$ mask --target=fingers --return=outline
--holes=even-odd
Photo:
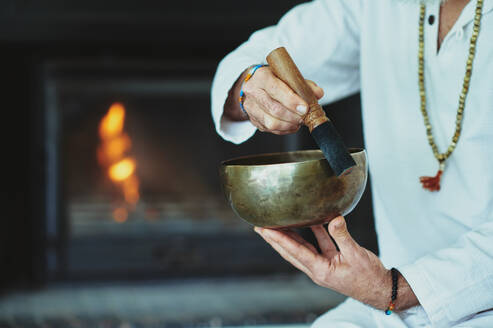
[[[324,227],[323,225],[312,226],[311,228],[317,240],[319,246],[323,254],[328,257],[332,257],[337,251],[336,247],[330,237],[327,231]]]
[[[258,69],[254,75],[247,81],[243,85],[244,98],[243,105],[251,121],[260,131],[274,133],[280,135],[288,134],[297,132],[300,127],[303,123],[303,119],[308,110],[308,104],[287,85],[275,76],[269,67],[264,67]],[[319,99],[323,96],[323,90],[312,81],[306,80],[308,84],[312,89],[316,97]]]
[[[282,135],[296,132],[303,123],[303,119],[308,110],[308,104],[299,96],[286,84],[275,76],[269,67],[264,67],[258,69],[254,75],[247,81],[243,85],[244,99],[243,106],[249,116],[250,120],[259,130]],[[323,95],[323,91],[313,81],[306,80],[318,98]]]
[[[244,107],[248,114],[252,123],[261,131],[281,134],[294,133],[299,129],[302,122],[301,117],[290,112],[279,103],[269,98],[269,96],[262,90],[258,90],[253,94],[246,96],[244,103]]]
[[[317,99],[321,99],[323,97],[324,93],[323,89],[319,87],[316,83],[310,80],[306,80],[307,84],[311,87],[314,93],[317,98]]]
[[[277,250],[280,247],[283,251],[283,253],[288,255],[294,259],[307,269],[311,271],[313,267],[319,259],[319,254],[315,251],[308,248],[304,245],[293,239],[285,233],[275,230],[269,229],[255,228],[255,231],[261,235],[269,244]]]
[[[300,118],[306,114],[308,110],[308,106],[306,102],[299,96],[287,85],[281,80],[276,77],[272,74],[266,75],[263,87],[263,90],[273,99],[277,101],[282,104],[284,108],[293,113]]]
[[[358,250],[359,246],[354,240],[348,232],[345,220],[341,215],[331,221],[329,224],[329,232],[332,237],[337,244],[341,253],[350,255],[351,254]]]
[[[311,271],[296,258],[289,253],[285,250],[278,244],[270,241],[262,235],[261,235],[283,258],[294,266],[298,269],[306,274],[310,277],[311,277]]]
[[[255,99],[260,108],[267,114],[281,121],[293,124],[300,125],[303,121],[303,116],[291,110],[274,98],[269,94],[266,91],[258,93]],[[304,105],[298,105],[303,107],[305,112],[307,107]]]
[[[314,245],[311,244],[304,239],[297,233],[296,232],[287,230],[288,231],[284,231],[284,233],[291,237],[291,238],[295,240],[306,247],[310,249],[312,252],[317,253],[317,250]]]

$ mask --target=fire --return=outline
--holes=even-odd
[[[98,150],[98,159],[102,166],[108,166],[120,160],[131,147],[131,143],[130,138],[126,135],[122,135],[112,138],[105,142],[101,144]]]
[[[118,181],[119,182],[124,181],[128,179],[132,176],[135,171],[136,164],[134,159],[130,158],[125,158],[110,166],[108,170],[108,174],[110,178],[114,181]]]
[[[128,135],[124,132],[125,112],[124,106],[120,103],[115,103],[110,106],[108,111],[100,122],[99,129],[99,133],[101,141],[97,154],[100,165],[106,168],[108,176],[113,182],[121,188],[126,207],[119,207],[114,209],[113,214],[113,219],[117,222],[125,222],[128,217],[128,211],[127,207],[133,207],[139,200],[140,196],[139,191],[139,181],[136,175],[136,170],[137,164],[136,160],[128,155],[131,145],[131,141]]]
[[[123,130],[125,117],[125,109],[121,103],[115,103],[110,106],[107,114],[102,119],[99,127],[99,131],[101,139],[105,140],[109,140],[114,138],[123,134]]]

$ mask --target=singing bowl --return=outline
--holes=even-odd
[[[237,158],[222,162],[219,171],[223,190],[228,201],[237,215],[254,226],[270,228],[304,227],[328,222],[339,215],[345,215],[352,211],[360,199],[365,187],[367,179],[367,159],[365,149],[350,149],[351,154],[357,164],[350,172],[343,176],[335,176],[328,163],[320,150],[310,150],[256,155]]]

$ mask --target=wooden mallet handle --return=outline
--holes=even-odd
[[[354,160],[346,148],[342,139],[330,120],[327,117],[324,111],[318,103],[318,101],[311,88],[307,83],[290,56],[284,47],[273,50],[267,57],[267,61],[274,74],[283,81],[308,104],[309,109],[303,120],[305,125],[309,128],[311,134],[317,143],[332,169],[337,176],[343,175],[349,173],[356,164]]]
[[[311,88],[307,83],[287,51],[283,46],[272,51],[267,57],[267,61],[274,74],[285,83],[309,105],[309,109],[303,120],[305,125],[309,128],[310,132],[312,132],[314,128],[328,121],[329,121],[324,111],[318,103],[317,97],[316,97]]]

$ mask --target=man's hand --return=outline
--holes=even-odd
[[[311,227],[322,253],[319,253],[314,246],[306,241],[295,232],[266,229],[256,227],[255,231],[261,235],[281,256],[307,275],[317,284],[358,300],[375,308],[383,310],[387,308],[391,297],[392,283],[390,271],[385,268],[379,258],[372,252],[358,245],[350,235],[348,231],[343,217],[337,217],[329,223],[328,231],[321,225]],[[396,310],[403,310],[418,304],[416,297],[404,278],[400,275]],[[339,249],[337,249],[330,236],[334,239]]]
[[[225,105],[224,114],[228,118],[236,121],[249,119],[260,131],[282,135],[297,132],[303,122],[303,118],[307,112],[308,106],[306,102],[300,97],[288,86],[274,75],[269,66],[259,68],[251,78],[243,84],[243,89],[245,96],[243,104],[248,116],[244,115],[241,110],[238,101],[241,85],[245,77],[246,72],[242,74],[231,90]],[[306,80],[313,90],[319,100],[323,95],[323,90],[312,81]]]

